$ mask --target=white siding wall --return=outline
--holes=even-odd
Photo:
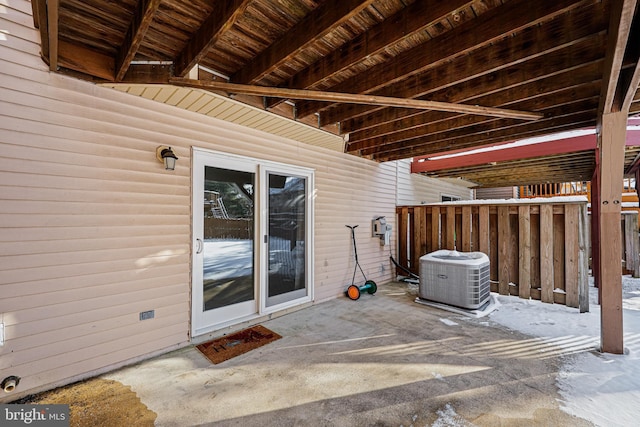
[[[416,203],[428,197],[439,198],[440,191],[458,195],[461,189],[434,181],[409,176],[407,166],[395,162],[381,164],[278,137],[50,72],[39,56],[39,34],[33,27],[30,2],[0,0],[0,179],[0,320],[5,326],[5,343],[0,349],[0,379],[10,375],[23,377],[17,392],[0,397],[0,401],[8,401],[27,393],[65,383],[189,343],[191,238],[190,187],[192,146],[315,168],[315,302],[338,297],[350,281],[354,265],[349,231],[344,224],[360,224],[356,234],[360,261],[368,277],[381,284],[392,278],[388,248],[370,234],[371,219],[383,214],[395,228],[396,182],[402,186],[402,203]],[[180,158],[176,170],[168,173],[155,158],[155,147],[169,144]],[[139,312],[154,309],[155,319],[139,322]]]
[[[411,163],[408,159],[397,162],[397,205],[402,206],[441,202],[441,196],[444,195],[460,197],[461,200],[467,200],[472,199],[472,190],[466,187],[449,182],[424,176],[417,174],[410,174],[410,167]]]

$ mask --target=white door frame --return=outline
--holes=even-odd
[[[192,259],[191,336],[196,337],[226,327],[309,302],[313,301],[314,261],[314,171],[311,169],[193,147],[192,152]],[[255,299],[205,312],[203,306],[203,232],[204,202],[203,198],[205,166],[219,167],[255,173],[254,196],[254,291]],[[267,173],[286,174],[306,178],[305,241],[305,253],[306,295],[298,298],[267,306],[268,258],[268,244],[264,236],[268,234]]]

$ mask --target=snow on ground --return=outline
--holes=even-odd
[[[548,351],[551,347],[556,354],[562,354],[562,364],[557,380],[560,391],[562,409],[566,412],[588,420],[599,426],[608,427],[637,425],[640,418],[640,280],[623,275],[623,319],[625,355],[602,354],[597,351],[600,343],[600,307],[597,303],[597,289],[590,287],[590,312],[581,314],[575,309],[571,309],[562,305],[546,304],[536,301],[499,296],[500,307],[489,315],[490,319],[504,326],[538,338],[548,346],[542,346],[540,351]]]

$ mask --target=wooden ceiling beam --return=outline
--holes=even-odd
[[[371,94],[421,99],[425,96],[442,101],[459,102],[452,99],[440,99],[433,96],[436,91],[461,95],[462,87],[470,92],[462,98],[481,92],[482,86],[477,88],[465,87],[464,83],[486,76],[490,87],[501,84],[501,80],[488,80],[496,73],[496,77],[507,75],[506,87],[513,83],[515,77],[508,74],[507,69],[525,68],[528,62],[539,68],[529,73],[539,76],[546,73],[550,74],[564,67],[568,68],[592,60],[600,59],[606,43],[606,20],[603,16],[607,10],[603,4],[597,7],[603,13],[587,13],[590,9],[584,9],[568,15],[564,15],[543,25],[527,29],[511,37],[506,38],[472,55],[455,59],[428,72],[415,77],[389,86]],[[360,123],[360,117],[370,117],[376,110],[372,107],[340,105],[320,113],[322,125],[339,121],[345,134],[355,129],[354,123]],[[300,114],[302,106],[297,106]]]
[[[561,74],[549,77],[519,86],[514,86],[499,92],[477,97],[467,101],[482,104],[486,103],[494,107],[526,109],[534,111],[572,101],[580,97],[590,97],[599,92],[600,84],[598,79],[601,63],[597,62],[584,67],[569,70]],[[436,112],[421,112],[398,121],[394,121],[384,125],[349,134],[349,141],[346,148],[347,152],[356,151],[445,131],[486,121],[484,118],[473,117],[465,118],[455,114]],[[425,123],[430,124],[426,128]]]
[[[34,13],[34,24],[37,29],[39,29],[41,42],[41,55],[44,61],[49,65],[49,37],[48,26],[47,9],[46,0],[32,0],[32,9]]]
[[[359,154],[364,156],[399,150],[404,150],[409,147],[422,144],[427,141],[431,144],[443,141],[452,141],[468,135],[485,135],[490,132],[492,133],[512,130],[522,124],[511,120],[495,119],[488,119],[469,116],[461,116],[443,123],[439,126],[424,126],[416,131],[410,134],[404,139],[390,140],[389,142],[376,140],[377,144],[372,144],[368,147],[358,150]],[[593,84],[590,94],[585,92],[585,98],[575,99],[575,92],[570,89],[555,95],[553,104],[540,111],[545,114],[545,121],[559,118],[576,111],[587,111],[593,108],[594,119],[595,121],[595,111],[599,89],[599,85]],[[524,101],[523,105],[535,105],[536,99],[528,102]],[[353,146],[348,146],[347,150],[352,150]]]
[[[174,61],[174,72],[176,76],[183,77],[206,56],[210,48],[217,43],[222,34],[227,30],[232,27],[245,11],[251,0],[231,0],[227,1],[219,1],[213,2],[214,9],[204,22],[191,38],[185,47],[176,57]]]
[[[113,57],[99,53],[85,47],[69,43],[64,41],[60,41],[59,46],[59,66],[67,68],[79,72],[86,75],[100,78],[109,81],[113,81],[115,73],[115,60]]]
[[[492,131],[469,134],[455,139],[432,142],[427,139],[420,144],[416,144],[402,149],[377,153],[371,156],[374,160],[383,161],[398,160],[421,156],[435,155],[439,153],[468,149],[517,139],[521,139],[581,128],[593,127],[595,123],[595,108],[567,114],[563,116],[545,119],[535,123],[540,126],[514,127],[509,127]]]
[[[452,177],[473,177],[474,181],[482,176],[486,177],[497,177],[511,171],[515,174],[524,169],[529,168],[544,168],[548,170],[555,170],[559,172],[564,172],[568,165],[593,167],[595,164],[595,150],[584,151],[576,152],[549,157],[544,157],[497,163],[495,162],[468,168],[455,168],[440,170],[432,172],[426,172],[427,176]],[[543,175],[542,179],[547,179]]]
[[[47,0],[46,4],[47,16],[48,41],[49,45],[48,59],[49,69],[52,71],[57,71],[59,58],[59,45],[60,45],[58,37],[59,33],[59,0]]]
[[[630,61],[636,65],[627,69],[623,69],[625,85],[624,86],[622,105],[621,109],[624,111],[629,111],[631,104],[634,100],[636,94],[640,85],[640,44],[636,42],[640,39],[640,4],[636,3],[636,9],[630,32],[629,40],[626,51],[625,58],[625,62]]]
[[[430,26],[443,20],[454,11],[470,3],[470,0],[452,0],[445,2],[436,2],[416,1],[389,18],[356,37],[289,78],[283,87],[303,89],[316,88],[316,85],[332,77],[341,71],[372,56],[378,55],[386,50],[389,46],[407,39],[417,33],[424,31]],[[268,103],[269,109],[283,100],[278,99]]]
[[[120,81],[122,80],[135,56],[160,5],[161,0],[140,0],[137,4],[135,13],[134,13],[123,42],[119,49],[115,60],[116,68],[115,80]]]
[[[466,167],[443,169],[431,172],[417,172],[424,173],[430,176],[438,176],[457,177],[462,175],[478,177],[482,175],[486,176],[498,176],[506,171],[512,170],[516,173],[523,168],[530,167],[544,167],[550,170],[556,170],[561,171],[566,168],[568,163],[575,165],[595,165],[595,149],[591,149],[558,154],[553,156],[548,156],[500,162],[488,162],[484,164]]]
[[[505,117],[522,120],[538,120],[544,116],[540,113],[520,111],[472,105],[447,103],[431,101],[394,98],[344,93],[291,89],[239,84],[211,81],[207,81],[173,78],[170,83],[182,86],[194,87],[203,89],[223,91],[230,93],[300,99],[322,100],[336,102],[372,104],[408,108],[425,109],[473,114],[495,117]]]
[[[545,20],[555,17],[584,3],[576,0],[559,0],[551,2],[532,2],[525,0],[512,0],[427,42],[406,51],[381,64],[369,68],[364,75],[356,75],[330,88],[330,90],[340,92],[346,91],[364,94],[378,90],[435,67],[460,56],[476,51],[526,28],[536,26]],[[310,106],[300,106],[299,111],[300,115],[317,111],[324,105],[315,103]]]
[[[499,149],[470,154],[463,154],[449,157],[434,159],[422,159],[422,161],[414,159],[411,165],[411,173],[431,172],[486,164],[496,162],[504,162],[522,159],[529,159],[588,150],[595,150],[597,143],[595,132],[591,135],[585,135],[578,137],[539,143]]]
[[[486,57],[482,55],[475,59],[469,58],[468,65],[461,61],[453,61],[431,72],[434,89],[429,92],[432,99],[441,101],[474,103],[474,99],[546,77],[561,76],[566,71],[573,71],[577,74],[581,73],[580,67],[598,66],[594,72],[601,77],[602,63],[602,53],[592,48],[598,44],[604,46],[605,38],[602,33],[581,41],[572,50],[572,46],[528,58],[507,67],[468,79],[460,74],[460,70],[487,67],[486,63],[491,63],[493,56]],[[341,121],[341,128],[344,133],[370,132],[369,136],[386,133],[386,128],[399,128],[411,125],[411,117],[423,113],[415,111],[394,109],[377,109],[369,112],[365,115]],[[449,77],[456,85],[448,86]],[[422,118],[413,121],[424,123]]]
[[[306,16],[282,37],[259,54],[231,77],[231,81],[242,84],[257,83],[281,64],[290,60],[299,53],[354,17],[372,4],[375,0],[328,0],[316,9]]]
[[[601,97],[601,102],[598,109],[599,112],[598,117],[605,114],[617,111],[621,111],[623,95],[619,84],[620,75],[631,28],[636,5],[636,0],[612,0],[607,48],[605,59],[605,64]]]

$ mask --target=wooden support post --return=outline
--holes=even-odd
[[[623,336],[621,257],[621,229],[620,225],[621,205],[621,184],[623,179],[624,157],[626,134],[627,113],[622,111],[613,113],[603,114],[600,132],[598,136],[600,152],[599,172],[600,180],[600,237],[599,242],[600,252],[601,332],[601,351],[609,353],[620,354],[624,353]],[[606,239],[601,238],[606,235]]]
[[[519,289],[519,298],[530,299],[531,277],[531,240],[530,217],[530,205],[522,205],[518,207],[519,235]]]
[[[554,303],[553,288],[554,284],[553,237],[553,206],[550,204],[544,204],[540,206],[540,268],[541,290],[541,302]]]
[[[499,293],[502,295],[509,295],[510,279],[509,269],[510,263],[511,233],[509,215],[509,206],[498,206],[498,264],[498,271]]]

